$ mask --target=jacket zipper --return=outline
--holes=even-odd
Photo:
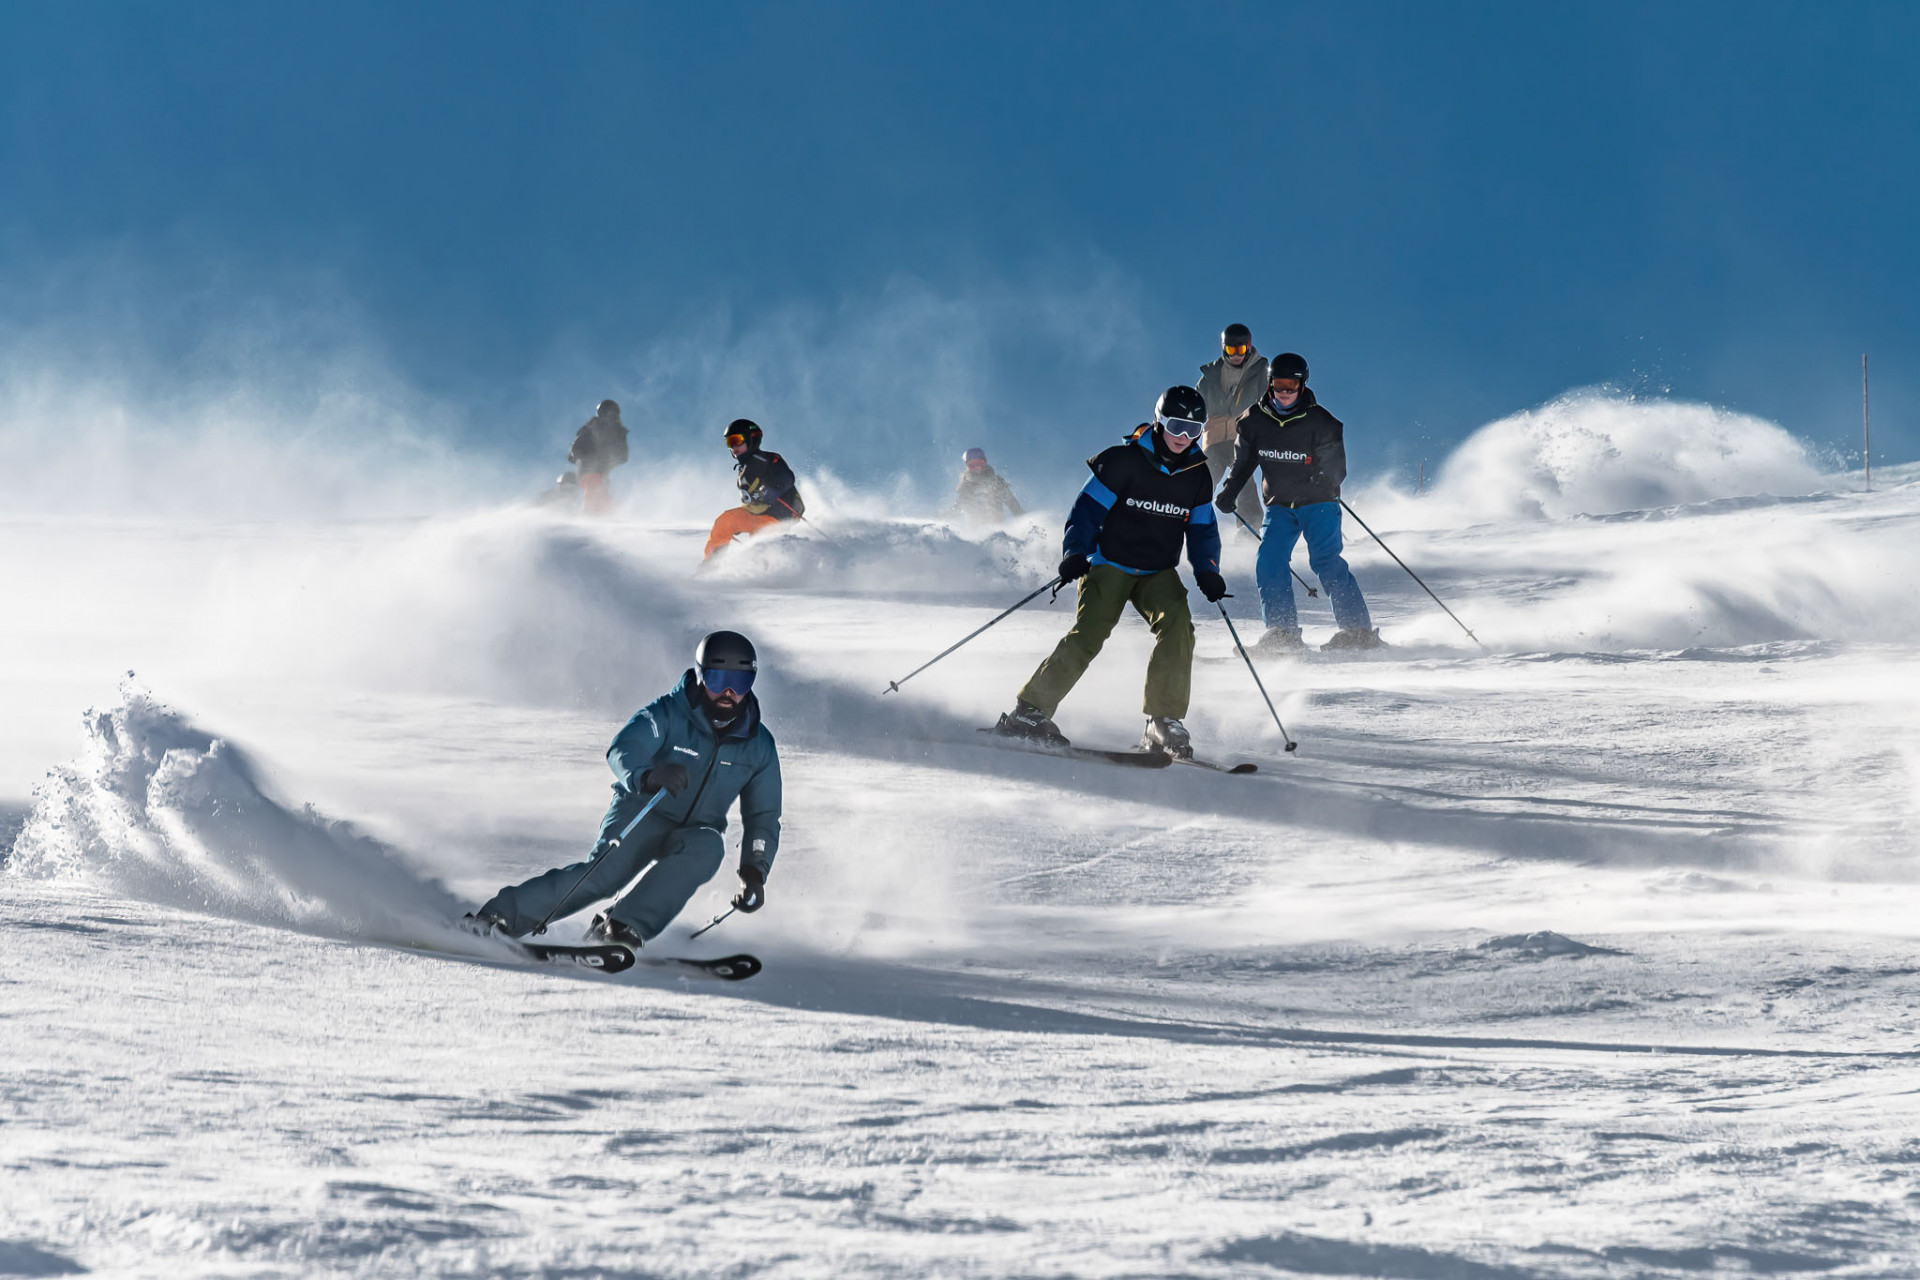
[[[710,736],[714,737],[714,750],[695,796],[683,812],[681,825],[685,825],[691,818],[717,764],[721,746],[718,736],[710,731]]]

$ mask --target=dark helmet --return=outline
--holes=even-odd
[[[1204,423],[1207,417],[1205,400],[1197,390],[1188,386],[1172,386],[1162,393],[1156,404],[1154,421],[1156,425],[1164,426],[1169,419],[1178,419],[1193,422]]]
[[[1268,377],[1270,381],[1277,378],[1294,378],[1304,387],[1308,379],[1308,365],[1303,357],[1294,353],[1282,353],[1272,358],[1269,363]]]
[[[617,402],[611,399],[604,399],[597,405],[595,413],[596,418],[607,418],[618,419],[620,415],[620,407]]]
[[[555,484],[559,487],[578,487],[577,473],[571,469],[560,474],[556,479]]]
[[[962,456],[963,463],[971,464],[977,461],[984,464],[987,460],[987,456],[982,448],[976,446],[966,449]]]
[[[736,435],[745,436],[749,445],[757,447],[763,436],[761,426],[749,419],[741,418],[732,421],[727,427],[724,434],[729,438]]]
[[[1251,333],[1246,325],[1238,323],[1231,323],[1223,330],[1221,336],[1221,344],[1223,348],[1235,345],[1251,345]]]
[[[723,630],[710,633],[701,640],[695,651],[695,664],[698,671],[723,670],[757,672],[757,657],[753,646],[747,638],[736,632]]]

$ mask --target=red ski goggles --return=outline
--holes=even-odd
[[[738,447],[743,444],[751,443],[751,436],[746,433],[730,433],[725,438],[726,446],[730,449]]]

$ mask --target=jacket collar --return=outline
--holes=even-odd
[[[1159,470],[1168,475],[1180,474],[1206,462],[1204,451],[1198,439],[1181,454],[1163,457],[1155,442],[1155,426],[1149,422],[1134,435],[1133,442],[1146,452]]]
[[[1299,397],[1294,406],[1286,410],[1280,410],[1273,404],[1270,391],[1262,395],[1258,402],[1259,407],[1278,423],[1284,424],[1295,420],[1318,405],[1311,387],[1302,389]]]
[[[722,731],[714,730],[696,670],[690,667],[684,674],[680,689],[681,695],[694,719],[720,740],[729,741],[750,739],[759,728],[761,716],[756,694],[750,692],[743,701],[740,714]]]

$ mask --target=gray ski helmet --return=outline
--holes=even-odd
[[[1207,417],[1205,400],[1197,390],[1188,386],[1173,386],[1164,391],[1156,403],[1154,420],[1157,426],[1163,424],[1169,419],[1178,419],[1195,422],[1204,422]]]
[[[1294,353],[1282,353],[1272,358],[1269,363],[1268,380],[1285,377],[1295,379],[1304,387],[1308,380],[1308,365],[1303,357]]]
[[[757,671],[757,657],[754,647],[747,638],[736,632],[723,630],[710,633],[701,640],[695,651],[695,666],[701,673],[713,670]]]
[[[559,487],[578,487],[577,473],[571,469],[560,474],[556,479],[555,484]]]
[[[613,399],[604,399],[596,406],[595,417],[600,418],[607,418],[618,419],[620,415],[620,406]]]
[[[1223,348],[1232,345],[1246,345],[1251,346],[1251,333],[1246,325],[1238,323],[1231,323],[1223,330],[1221,336],[1221,344]]]

